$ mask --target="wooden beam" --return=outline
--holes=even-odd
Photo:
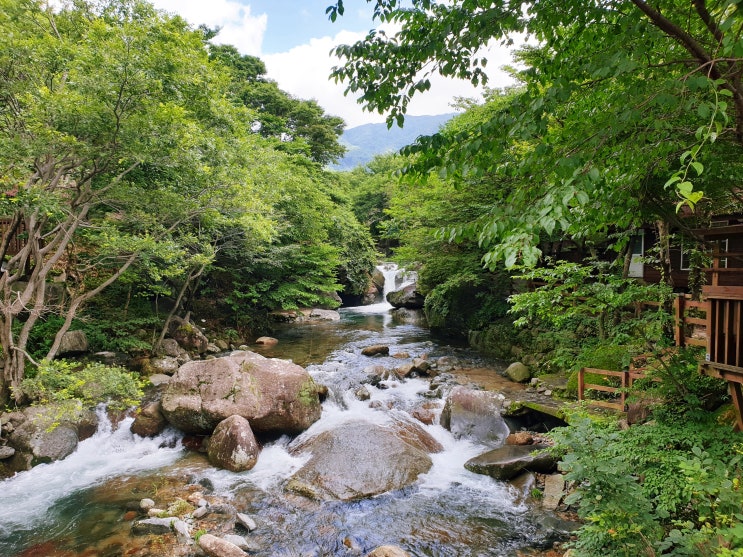
[[[729,388],[733,405],[736,412],[736,421],[735,431],[743,431],[743,394],[740,383],[735,383],[729,382]]]

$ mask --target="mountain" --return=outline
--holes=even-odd
[[[421,116],[406,116],[403,129],[394,125],[388,130],[386,123],[366,124],[346,129],[339,140],[348,150],[344,157],[332,168],[336,170],[351,170],[357,166],[365,164],[372,160],[374,156],[397,151],[401,148],[414,142],[417,137],[433,134],[457,113],[439,115]]]

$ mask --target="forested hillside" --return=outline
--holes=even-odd
[[[411,144],[420,136],[427,136],[436,133],[440,127],[453,117],[454,113],[429,116],[410,116],[406,118],[404,127],[393,126],[389,127],[385,124],[365,124],[347,129],[343,133],[340,138],[340,142],[347,150],[333,168],[339,170],[350,170],[360,165],[364,165],[370,162],[375,156],[394,153],[406,146]]]

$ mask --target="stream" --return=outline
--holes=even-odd
[[[432,455],[433,467],[409,488],[356,502],[315,502],[283,490],[285,480],[305,462],[287,452],[290,439],[285,436],[265,445],[254,469],[238,474],[210,467],[204,456],[184,449],[181,434],[169,429],[155,439],[145,439],[129,433],[130,418],[113,427],[101,408],[99,430],[93,437],[81,442],[77,451],[62,461],[41,465],[0,482],[0,557],[112,557],[124,555],[130,524],[123,519],[127,502],[149,496],[171,484],[197,483],[216,494],[229,497],[240,511],[253,516],[259,527],[248,536],[257,549],[250,555],[298,557],[364,555],[379,545],[398,545],[415,557],[517,556],[531,548],[550,545],[549,532],[542,524],[552,518],[525,503],[523,494],[509,484],[467,471],[463,463],[489,449],[465,440],[457,440],[437,423],[423,427],[444,446],[444,451]],[[432,338],[425,326],[395,318],[388,303],[340,309],[341,321],[283,326],[274,333],[280,343],[259,350],[264,356],[286,358],[307,368],[317,382],[330,387],[321,418],[311,429],[318,432],[353,419],[378,422],[385,413],[375,409],[381,405],[402,412],[414,407],[428,388],[427,379],[388,380],[376,387],[366,385],[372,400],[361,402],[353,394],[367,374],[363,370],[372,364],[393,368],[401,362],[393,357],[361,357],[360,349],[371,344],[389,345],[391,354],[406,353],[413,357],[425,355],[433,361],[444,356],[472,367],[503,369],[500,363],[487,361],[465,348]],[[394,269],[387,268],[388,283],[394,283]],[[435,400],[439,412],[444,401]]]

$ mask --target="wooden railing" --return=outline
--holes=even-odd
[[[699,301],[692,300],[690,295],[679,294],[674,299],[675,333],[675,340],[676,346],[707,346],[708,315],[709,303],[707,300]],[[690,316],[689,312],[697,314]]]
[[[581,368],[578,373],[578,399],[592,405],[613,409],[623,412],[626,408],[626,403],[627,391],[632,385],[635,380],[644,378],[645,374],[643,369],[633,369],[626,371],[614,371],[591,368]],[[586,374],[599,375],[605,377],[614,377],[619,379],[619,385],[598,384],[585,382]],[[608,400],[592,399],[586,398],[586,392],[595,391],[614,394],[613,400]]]
[[[743,368],[743,331],[741,331],[743,306],[743,287],[721,286],[711,286],[704,289],[705,294],[709,303],[709,310],[707,314],[707,329],[709,338],[707,360],[717,365],[739,368]]]

